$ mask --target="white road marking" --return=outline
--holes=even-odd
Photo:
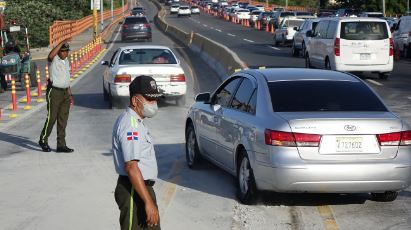
[[[204,24],[203,25],[204,27],[208,27],[208,25]]]
[[[236,35],[229,33],[226,34],[233,37],[235,37]]]
[[[214,29],[217,30],[215,31],[222,32],[222,31],[218,29]]]
[[[267,45],[267,47],[268,47],[275,50],[282,50],[280,49],[279,48]]]
[[[411,96],[410,96],[407,98],[411,100]]]
[[[379,86],[383,86],[383,84],[378,82],[371,79],[367,79],[367,81],[374,84]]]
[[[245,41],[249,42],[254,43],[254,41],[246,39],[242,39]]]
[[[210,29],[214,29],[214,27],[210,27]]]

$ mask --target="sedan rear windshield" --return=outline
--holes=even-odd
[[[184,10],[188,10],[189,8],[190,7],[183,6],[178,9]]]
[[[123,50],[119,58],[119,64],[122,65],[145,64],[177,64],[177,62],[170,50],[164,49],[126,49],[128,50]]]
[[[359,21],[354,22],[342,22],[341,27],[340,38],[348,40],[381,40],[389,38],[386,22]]]
[[[133,17],[131,18],[126,18],[124,24],[147,24],[148,22],[146,18],[144,17]]]
[[[310,81],[292,81],[268,82],[268,86],[270,92],[273,109],[276,112],[306,112],[329,111],[388,111],[380,100],[367,86],[360,82],[336,81],[312,80]]]
[[[285,22],[285,26],[290,27],[298,27],[302,25],[304,21],[305,20],[286,20]]]

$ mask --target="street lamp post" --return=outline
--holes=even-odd
[[[111,21],[115,20],[114,19],[113,12],[113,0],[111,0]]]
[[[104,0],[101,0],[100,3],[100,8],[101,22],[101,28],[100,33],[103,31],[104,27],[103,10]]]
[[[382,4],[383,14],[385,18],[385,0],[382,0]]]

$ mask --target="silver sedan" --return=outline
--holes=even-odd
[[[235,176],[238,184],[238,196],[241,202],[248,204],[254,201],[260,189],[281,192],[349,193],[370,193],[375,201],[392,201],[396,199],[399,190],[407,189],[411,182],[411,127],[388,109],[372,89],[356,76],[346,73],[324,70],[290,69],[267,69],[265,70],[246,70],[235,73],[220,85],[214,93],[203,93],[196,96],[196,101],[189,110],[186,122],[186,156],[188,167],[193,168],[205,158]]]

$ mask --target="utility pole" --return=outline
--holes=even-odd
[[[287,10],[288,6],[288,0],[286,0],[285,9],[286,12],[288,9]]]
[[[97,27],[98,29],[97,22],[97,0],[92,0],[93,2],[93,36],[94,38],[97,37]]]
[[[406,12],[408,16],[410,14],[409,1],[411,0],[407,0],[407,12]]]
[[[382,4],[383,14],[385,18],[385,0],[382,0]]]
[[[104,9],[103,11],[104,0],[100,0],[100,10],[101,20],[101,24],[100,33],[102,32],[104,28],[104,24],[103,13]]]

